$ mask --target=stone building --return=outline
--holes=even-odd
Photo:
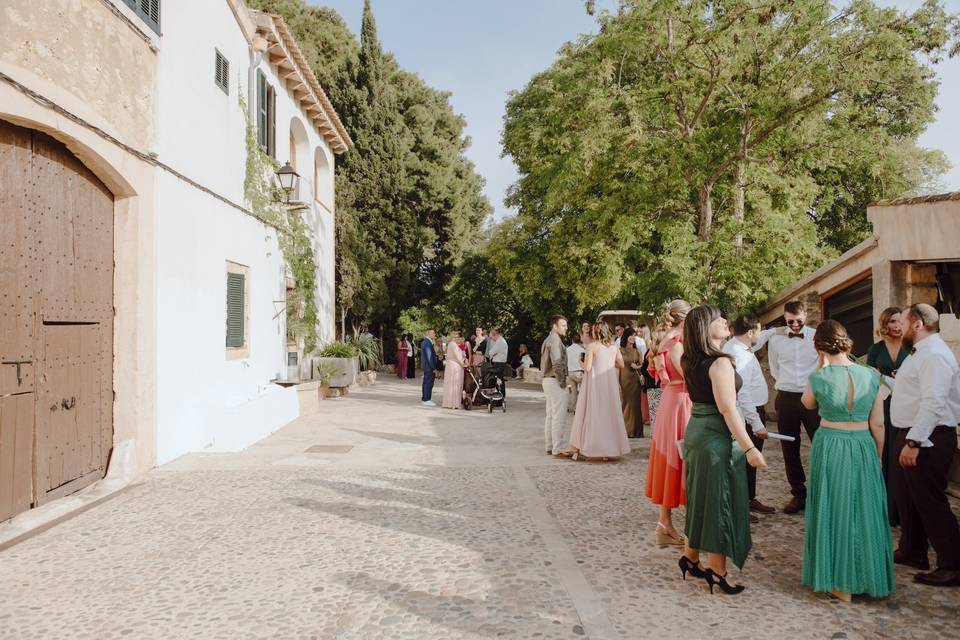
[[[292,279],[272,224],[252,210],[245,197],[248,130],[277,165],[289,162],[302,178],[288,200],[305,221],[317,263],[318,333],[322,341],[334,336],[334,158],[353,144],[281,17],[251,11],[239,0],[7,0],[0,5],[0,318],[0,522],[91,485],[104,477],[128,478],[189,451],[231,451],[251,444],[299,415],[298,392],[275,384],[302,355],[297,336],[288,336],[285,311]]]
[[[885,308],[892,306],[904,307],[918,303],[932,304],[940,313],[940,333],[960,360],[960,192],[879,202],[868,207],[867,216],[873,226],[874,234],[829,264],[789,286],[774,296],[761,314],[761,322],[766,326],[777,322],[782,315],[784,304],[797,299],[803,301],[808,313],[808,324],[815,325],[825,318],[837,319],[847,328],[855,342],[854,354],[861,357],[878,338],[875,332],[880,315]],[[960,452],[958,450],[952,475],[955,493],[960,496]],[[771,386],[771,414],[773,393]]]
[[[786,302],[796,299],[804,301],[811,324],[816,325],[823,318],[833,318],[844,324],[855,340],[855,355],[862,355],[877,338],[875,331],[880,313],[887,307],[926,303],[933,305],[940,311],[941,334],[960,358],[960,192],[881,202],[871,205],[866,212],[875,233],[831,263],[791,285],[775,295],[761,313],[761,321],[766,325],[778,319]]]

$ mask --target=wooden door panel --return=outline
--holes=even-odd
[[[35,280],[32,267],[35,250],[32,231],[33,218],[32,142],[30,131],[0,121],[0,328],[0,396],[31,391],[33,386],[34,312],[34,294]]]
[[[34,393],[24,393],[0,398],[0,522],[30,508],[33,499],[32,484],[33,469]]]
[[[37,440],[38,494],[42,494],[103,468],[104,458],[100,442],[104,417],[101,403],[104,390],[102,383],[100,326],[95,324],[79,325],[45,325],[41,333],[43,344],[42,359],[43,363],[42,384],[37,396]]]
[[[35,207],[39,213],[37,235],[40,239],[38,275],[42,299],[41,312],[45,321],[110,321],[113,313],[113,199],[107,188],[60,143],[37,133],[34,138],[34,173],[37,184],[50,186],[36,191]]]

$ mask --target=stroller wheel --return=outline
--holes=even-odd
[[[492,415],[493,409],[493,403],[492,401],[488,403],[488,413],[491,413]]]
[[[505,413],[506,411],[505,400],[501,405],[502,413]]]

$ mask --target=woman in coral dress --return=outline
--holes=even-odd
[[[619,349],[612,344],[612,336],[609,326],[604,322],[597,322],[592,329],[593,340],[587,348],[583,368],[585,372],[578,399],[571,434],[570,447],[562,453],[577,459],[581,457],[599,459],[618,458],[630,452],[630,446],[627,437],[621,407],[618,369],[623,368],[623,360]]]
[[[453,409],[460,409],[462,405],[462,399],[464,379],[464,368],[466,361],[463,351],[459,344],[463,341],[459,334],[453,333],[448,341],[446,349],[446,356],[444,360],[443,394],[442,407]]]
[[[676,443],[684,438],[684,432],[692,411],[692,405],[683,376],[680,363],[683,352],[682,336],[684,319],[692,307],[684,300],[674,300],[659,321],[665,333],[663,340],[657,347],[654,362],[656,366],[655,374],[660,383],[661,397],[652,431],[652,441],[650,446],[645,493],[653,503],[659,505],[660,513],[656,531],[656,542],[661,545],[683,545],[683,539],[672,524],[672,509],[685,504],[684,473],[682,460]]]

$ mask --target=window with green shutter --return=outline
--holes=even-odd
[[[229,95],[229,62],[221,52],[215,49],[215,84],[222,89],[225,93]]]
[[[267,82],[264,72],[257,70],[257,133],[258,143],[268,155],[275,158],[275,123],[276,105],[274,88]]]
[[[124,0],[124,3],[128,6],[156,33],[160,36],[160,0]]]
[[[227,309],[226,332],[226,348],[241,348],[245,346],[245,274],[227,272]]]

